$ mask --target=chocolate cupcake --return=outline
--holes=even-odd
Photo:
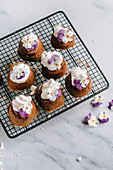
[[[90,77],[84,68],[83,70],[78,67],[75,68],[73,68],[70,74],[66,77],[65,82],[66,87],[68,91],[73,97],[78,98],[78,97],[80,98],[86,95],[91,91],[92,87],[92,81]]]
[[[2,84],[2,74],[0,72],[0,87]]]
[[[48,80],[46,83],[45,83],[36,89],[35,96],[36,99],[41,107],[45,110],[49,112],[51,112],[57,109],[62,107],[64,104],[64,97],[60,88],[60,83],[57,82],[53,79]]]
[[[41,60],[41,56],[44,49],[44,47],[40,39],[30,31],[30,33],[22,38],[19,43],[18,53],[19,57],[20,57],[25,60],[30,61],[39,61]]]
[[[51,38],[51,42],[52,46],[56,49],[69,49],[69,48],[74,46],[75,44],[75,36],[72,30],[66,27],[63,27],[59,25],[57,25],[54,29],[54,31]]]
[[[53,51],[54,52],[50,51],[48,52],[44,51],[42,54],[41,60],[42,68],[42,72],[43,76],[49,79],[51,78],[56,79],[57,79],[64,76],[67,70],[68,70],[66,61],[65,61],[63,57],[59,52]]]
[[[16,97],[15,98],[13,101],[12,100],[7,109],[11,123],[12,125],[16,127],[16,126],[23,127],[28,125],[28,123],[29,125],[31,121],[37,117],[38,113],[38,109],[32,100],[31,96],[20,95]]]
[[[32,68],[27,64],[23,62],[18,62],[20,63],[16,63],[10,66],[10,68],[8,72],[8,86],[10,90],[15,91],[20,91],[31,87],[33,84],[35,80],[35,74]]]

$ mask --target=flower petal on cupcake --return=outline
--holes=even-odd
[[[108,108],[113,111],[113,100],[110,101],[112,102],[109,102]]]
[[[24,112],[22,107],[19,111],[19,113],[21,116],[22,117],[27,117],[28,115],[25,110]]]
[[[84,88],[88,85],[89,81],[89,78],[82,78],[80,82],[81,86]]]
[[[67,30],[64,31],[64,35],[62,39],[63,42],[66,43],[69,41],[72,41],[73,39],[73,32],[67,29]]]
[[[80,83],[80,80],[74,79],[73,84],[74,82],[74,86],[79,90],[82,90],[82,87]]]
[[[97,107],[102,104],[104,104],[100,101],[102,100],[101,96],[97,96],[99,95],[95,96],[91,103],[92,103],[92,107]]]
[[[98,117],[99,122],[102,123],[107,123],[109,121],[109,117],[110,117],[107,112],[101,112]]]

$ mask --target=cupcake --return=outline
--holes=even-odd
[[[32,68],[27,64],[23,62],[18,62],[20,63],[16,63],[10,66],[10,68],[8,72],[8,86],[10,90],[15,91],[20,91],[31,87],[33,84],[35,80],[35,74]]]
[[[59,52],[53,51],[54,52],[50,51],[48,52],[44,51],[42,54],[41,60],[42,68],[42,72],[43,76],[49,79],[51,78],[56,79],[57,79],[64,76],[68,68],[67,69],[67,64],[63,57]]]
[[[76,98],[78,97],[80,98],[86,95],[91,91],[92,87],[92,82],[90,77],[86,71],[85,69],[81,69],[78,67],[74,68],[73,68],[70,74],[66,77],[65,82],[66,87],[68,91],[72,96]]]
[[[36,99],[41,107],[45,110],[49,112],[51,112],[57,109],[62,107],[64,104],[64,97],[60,88],[60,83],[57,82],[53,79],[51,79],[49,80],[42,85],[36,89],[35,96]]]
[[[56,49],[69,49],[69,48],[74,46],[75,44],[75,36],[72,30],[66,27],[63,27],[59,25],[57,25],[54,29],[54,31],[51,38],[51,42],[52,46]]]
[[[16,126],[23,127],[28,125],[28,123],[29,125],[31,121],[37,117],[38,113],[38,109],[32,100],[31,96],[19,95],[18,97],[17,95],[13,101],[12,100],[7,109],[11,123],[12,125],[16,127]]]
[[[2,83],[2,74],[0,72],[0,87]]]
[[[25,60],[30,61],[39,61],[41,60],[41,56],[44,49],[44,47],[40,39],[30,31],[30,33],[22,38],[19,43],[18,53],[19,57],[20,57]]]

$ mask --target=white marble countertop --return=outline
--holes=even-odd
[[[112,87],[113,81],[113,33],[113,1],[111,0],[108,1],[104,0],[74,0],[65,1],[59,0],[55,1],[51,0],[23,0],[18,0],[20,1],[12,0],[8,1],[0,0],[0,38],[12,32],[46,16],[56,11],[61,10],[65,12],[80,35],[88,48],[101,68],[108,79],[110,83],[110,88],[101,94],[104,99],[104,104],[102,107],[93,109],[90,104],[91,99],[60,115],[46,123],[40,126],[17,138],[13,139],[9,139],[6,135],[1,125],[0,126],[0,142],[3,142],[5,146],[4,150],[0,151],[0,160],[4,163],[0,168],[4,170],[74,170],[113,170],[113,113],[107,109],[108,101],[113,98],[113,85]],[[90,112],[96,114],[102,111],[107,111],[110,115],[110,122],[104,125],[100,125],[95,128],[87,127],[82,124],[82,118]],[[77,162],[75,158],[81,156],[82,160],[81,162]],[[3,158],[1,158],[2,154]]]

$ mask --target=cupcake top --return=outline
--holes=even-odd
[[[73,31],[72,31],[67,28],[65,28],[59,25],[57,25],[54,29],[54,33],[53,34],[56,38],[57,36],[58,41],[61,42],[65,43],[73,41],[73,35],[74,35]]]
[[[29,32],[29,34],[25,35],[22,39],[23,47],[24,47],[28,50],[26,51],[31,51],[38,47],[39,42],[36,35],[32,33],[31,29]]]
[[[41,98],[44,99],[49,99],[50,101],[54,101],[59,97],[61,96],[61,92],[59,88],[60,88],[60,83],[57,82],[53,79],[51,79],[49,80],[43,84],[42,89]]]
[[[77,68],[73,68],[71,72],[71,76],[72,86],[75,86],[78,90],[82,90],[82,88],[85,88],[89,83],[89,79],[87,73],[85,69],[81,69],[80,67],[75,67]]]
[[[18,63],[20,64],[15,65],[11,71],[10,72],[10,79],[14,82],[18,83],[22,83],[26,81],[28,79],[30,72],[30,67],[26,64],[22,63]]]
[[[62,62],[63,58],[61,54],[59,52],[53,51],[54,52],[50,51],[48,52],[44,51],[42,54],[41,60],[41,64],[45,67],[46,67],[50,70],[59,70],[61,67]]]
[[[31,111],[33,107],[33,105],[31,103],[32,99],[31,96],[19,95],[20,96],[16,96],[14,100],[12,102],[12,106],[14,111],[18,112],[21,116],[22,117],[27,117],[30,113],[31,115]]]

